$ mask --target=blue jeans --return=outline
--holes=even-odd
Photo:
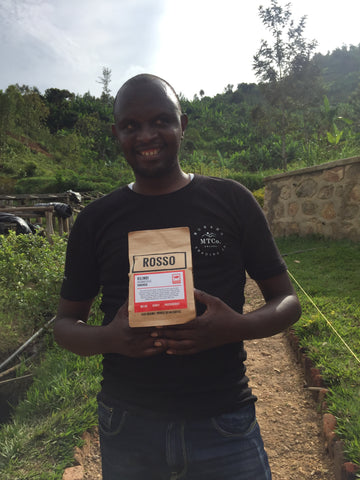
[[[246,405],[235,412],[222,414],[215,417],[196,420],[175,421],[160,414],[144,411],[130,411],[124,407],[111,405],[108,400],[104,401],[100,394],[98,404],[100,441],[102,460],[103,480],[271,480],[271,473],[257,422],[255,416],[255,408],[253,404]]]

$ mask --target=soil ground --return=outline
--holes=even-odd
[[[269,338],[259,340],[247,341],[245,347],[248,353],[247,370],[253,392],[257,395],[257,415],[272,471],[273,480],[335,480],[334,465],[325,450],[324,442],[321,436],[321,416],[317,411],[317,407],[309,391],[304,388],[305,383],[301,367],[297,362],[284,334],[279,334]],[[91,437],[90,448],[82,463],[85,471],[84,480],[94,480],[101,479],[101,464],[98,439],[96,432]],[[249,280],[246,287],[246,312],[257,308],[263,303],[261,295],[255,283]]]

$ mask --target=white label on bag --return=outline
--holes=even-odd
[[[185,282],[185,270],[176,270],[178,271],[144,273],[138,274],[134,274],[134,312],[147,312],[164,310],[168,311],[186,308],[187,304]]]

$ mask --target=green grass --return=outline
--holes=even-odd
[[[345,453],[348,460],[360,465],[360,364],[355,357],[360,358],[360,244],[347,241],[332,241],[316,238],[301,239],[297,238],[278,239],[278,245],[287,263],[290,272],[308,296],[295,284],[302,304],[303,313],[301,318],[293,328],[300,339],[301,346],[306,349],[307,354],[320,369],[323,377],[329,389],[327,400],[329,410],[337,419],[337,434],[344,442]],[[311,298],[322,314],[313,305],[307,296]]]
[[[63,471],[67,466],[72,465],[75,445],[81,446],[81,436],[84,431],[97,424],[96,407],[96,396],[99,386],[101,371],[100,356],[90,357],[79,357],[56,346],[52,346],[47,353],[45,358],[35,372],[34,381],[28,391],[25,399],[19,403],[14,414],[13,421],[3,426],[0,431],[0,478],[4,480],[26,480],[30,479],[53,480],[61,479]]]

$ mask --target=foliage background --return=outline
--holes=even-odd
[[[295,69],[279,83],[261,81],[257,84],[227,85],[222,93],[212,97],[206,96],[202,90],[192,99],[180,98],[182,107],[189,117],[189,123],[182,146],[181,159],[184,170],[228,177],[241,181],[253,191],[263,187],[263,178],[286,168],[290,170],[360,154],[360,45],[340,48],[326,55],[315,54],[299,69]],[[133,175],[112,137],[111,131],[113,98],[109,94],[107,75],[102,96],[98,99],[87,93],[81,95],[56,88],[49,88],[43,94],[35,87],[11,85],[4,91],[0,91],[0,193],[48,193],[68,190],[106,192],[132,181]],[[279,91],[281,95],[282,113],[279,117]],[[283,117],[287,121],[282,125],[278,125]]]

